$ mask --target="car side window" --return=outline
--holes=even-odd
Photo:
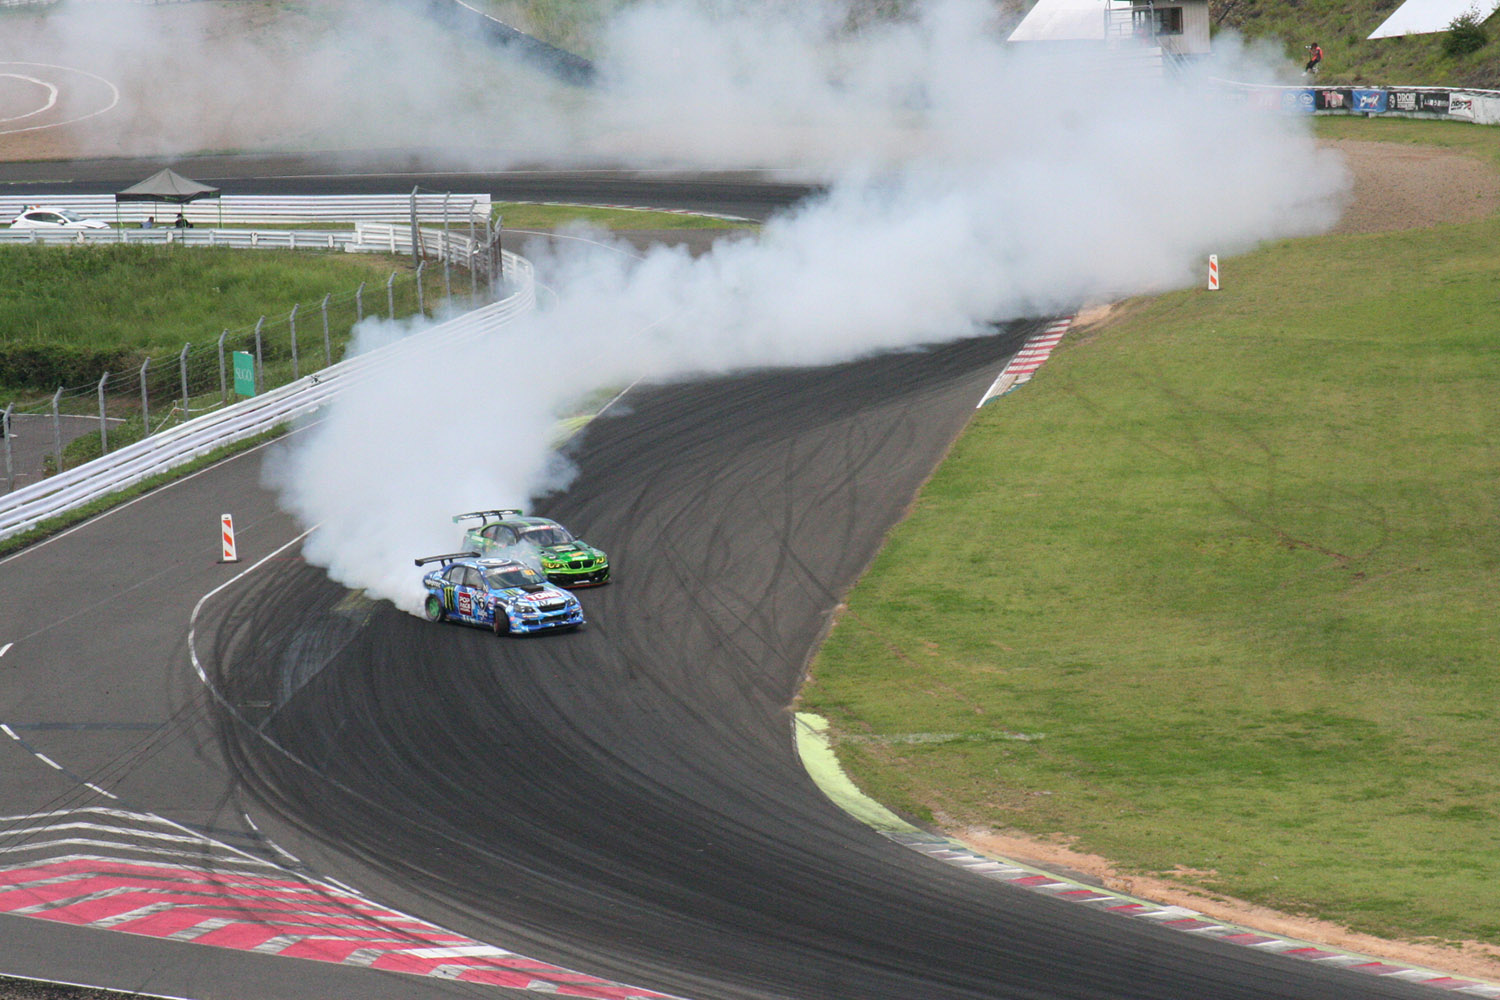
[[[467,586],[480,590],[485,590],[482,577],[478,570],[471,567],[466,569],[463,583]]]
[[[461,585],[464,581],[464,576],[466,567],[458,566],[452,566],[445,572],[444,577],[447,582],[456,586]]]

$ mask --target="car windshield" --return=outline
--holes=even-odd
[[[513,567],[490,569],[485,571],[485,579],[492,589],[514,588],[545,583],[545,576],[528,566],[515,566]]]
[[[86,221],[84,217],[71,210],[60,208],[55,210],[57,214],[63,217],[66,221],[73,222],[77,222]]]
[[[541,547],[568,543],[574,540],[568,531],[559,525],[540,525],[526,528],[521,535],[521,541]]]

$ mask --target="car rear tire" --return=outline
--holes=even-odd
[[[435,595],[429,594],[425,602],[424,609],[427,620],[434,622],[442,622],[446,617],[446,611],[440,598]]]

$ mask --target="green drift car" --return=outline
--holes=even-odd
[[[535,549],[544,573],[550,583],[571,588],[602,585],[609,581],[610,571],[607,555],[601,550],[573,537],[567,529],[551,519],[525,515],[518,509],[472,511],[454,516],[454,523],[476,519],[481,523],[465,531],[462,546],[485,555],[505,555],[511,558],[524,557],[527,549]]]

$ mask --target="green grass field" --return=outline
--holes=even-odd
[[[1317,40],[1326,52],[1317,78],[1324,83],[1448,86],[1500,88],[1500,17],[1492,17],[1483,24],[1491,43],[1464,55],[1449,55],[1445,49],[1446,32],[1369,40],[1368,36],[1400,5],[1386,0],[1301,0],[1295,3],[1266,2],[1254,0],[1210,0],[1210,13],[1217,30],[1231,29],[1251,39],[1273,44],[1293,67],[1300,68],[1307,58],[1306,45]]]
[[[1424,231],[1281,242],[1223,263],[1224,291],[1189,290],[1127,303],[1113,322],[1069,339],[1028,386],[983,408],[862,581],[816,662],[802,705],[832,720],[846,767],[872,795],[916,818],[1065,839],[1132,872],[1169,874],[1202,889],[1400,939],[1500,943],[1500,671],[1495,586],[1500,565],[1500,218]],[[1402,137],[1432,136],[1495,156],[1500,136],[1491,130],[1402,122]],[[1324,131],[1370,138],[1383,122],[1336,122]]]
[[[505,228],[549,231],[571,222],[583,222],[614,230],[667,230],[736,228],[742,224],[708,216],[659,211],[628,210],[578,205],[552,205],[529,203],[499,203],[495,211],[502,216]]]
[[[351,293],[362,282],[367,282],[367,295],[375,296],[393,270],[411,272],[410,258],[320,251],[242,250],[125,245],[80,247],[0,246],[0,270],[7,278],[0,286],[0,330],[6,343],[30,340],[117,346],[144,351],[178,350],[186,342],[216,337],[221,329],[252,325],[260,315],[284,315],[296,303],[316,305],[327,293]]]

